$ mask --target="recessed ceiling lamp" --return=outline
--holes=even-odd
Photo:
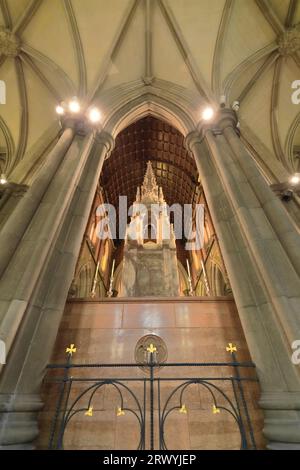
[[[295,173],[290,179],[290,183],[294,185],[296,185],[300,183],[300,173]]]
[[[101,115],[100,111],[97,108],[93,107],[95,108],[91,108],[88,113],[88,117],[90,121],[90,122],[94,123],[98,123],[101,119]]]
[[[206,121],[207,121],[211,120],[214,116],[214,112],[213,108],[209,106],[210,107],[207,107],[203,110],[202,115],[202,119]]]
[[[77,99],[75,98],[73,98],[69,103],[68,108],[69,106],[69,111],[73,113],[78,113],[80,110],[80,105]]]
[[[56,106],[56,113],[59,115],[63,115],[64,113],[64,109],[61,105],[57,105],[59,106]]]
[[[8,182],[6,177],[5,174],[1,174],[0,179],[0,184],[3,185],[4,185]]]

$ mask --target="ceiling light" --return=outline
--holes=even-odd
[[[296,185],[300,183],[300,173],[295,173],[290,179],[290,183],[294,185]]]
[[[56,106],[56,112],[57,114],[62,115],[64,114],[64,109],[61,105],[57,105],[59,106]]]
[[[1,174],[0,179],[0,184],[3,185],[7,183],[7,179],[5,175],[6,174]]]
[[[80,110],[80,105],[77,99],[73,98],[75,99],[72,99],[69,103],[69,108],[70,112],[74,113],[78,113]]]
[[[88,115],[89,120],[93,123],[95,123],[99,122],[101,118],[101,114],[100,112],[97,108],[93,108],[89,110]]]
[[[207,107],[203,110],[202,115],[202,119],[206,121],[208,121],[212,119],[214,115],[214,111],[212,107]]]

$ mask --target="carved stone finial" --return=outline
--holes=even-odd
[[[288,29],[278,38],[279,52],[282,56],[287,56],[292,54],[300,50],[300,23],[299,23]]]
[[[147,169],[145,174],[143,183],[141,187],[141,202],[144,202],[143,203],[147,201],[158,202],[159,198],[160,197],[164,198],[163,197],[162,189],[159,195],[159,190],[153,170],[150,160],[147,163]]]
[[[20,46],[20,42],[16,35],[9,30],[3,27],[0,27],[0,55],[3,55],[7,57],[15,57],[19,54]]]

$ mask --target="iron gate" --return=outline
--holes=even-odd
[[[64,437],[70,423],[76,415],[83,413],[88,417],[93,416],[93,401],[103,386],[111,386],[116,390],[119,398],[116,414],[120,417],[128,413],[132,414],[137,422],[139,430],[139,438],[135,449],[142,450],[148,448],[154,451],[156,442],[160,450],[167,450],[166,433],[166,424],[172,413],[177,412],[184,414],[188,413],[185,397],[190,385],[197,384],[207,390],[211,399],[212,414],[229,413],[240,434],[240,449],[256,449],[254,434],[245,396],[244,382],[258,382],[255,372],[255,364],[251,362],[238,362],[235,346],[230,343],[227,349],[231,355],[231,361],[215,363],[196,362],[190,363],[156,363],[150,346],[148,365],[135,363],[119,364],[80,364],[72,363],[72,347],[75,351],[74,344],[67,348],[67,358],[64,364],[49,364],[47,368],[53,372],[59,370],[63,372],[62,376],[49,378],[46,382],[56,382],[59,386],[56,409],[51,426],[49,442],[49,449],[64,449]],[[145,372],[143,376],[117,377],[95,377],[94,371],[109,369],[115,371],[129,369],[143,368]],[[185,376],[181,372],[183,368],[187,371],[193,368],[208,371],[205,375]],[[172,385],[171,391],[162,401],[161,387],[166,381]],[[216,367],[229,372],[221,376],[209,376],[209,370]],[[160,377],[162,368],[176,371],[175,377]],[[132,388],[132,383],[139,384],[142,390],[140,398]],[[79,384],[84,387],[72,398],[72,387]],[[125,396],[129,396],[135,406],[127,406]],[[71,375],[71,370],[76,370],[77,377]],[[93,371],[87,377],[86,370]],[[84,369],[84,376],[79,376]],[[242,376],[247,369],[247,375]],[[253,371],[250,377],[249,370]]]

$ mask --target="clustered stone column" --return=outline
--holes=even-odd
[[[43,407],[38,393],[53,348],[68,292],[72,280],[81,243],[104,160],[113,147],[113,138],[104,132],[97,133],[94,129],[87,129],[84,135],[82,122],[77,119],[65,121],[65,128],[55,147],[49,154],[45,163],[34,182],[7,221],[0,234],[0,244],[7,247],[7,251],[1,250],[0,265],[0,338],[5,341],[8,355],[6,365],[2,367],[0,375],[0,448],[32,448],[32,441],[38,436],[37,412]]]
[[[252,157],[245,148],[240,140],[236,127],[237,122],[235,113],[231,110],[224,109],[219,112],[218,120],[211,126],[207,126],[186,136],[187,146],[194,155],[218,237],[249,348],[253,359],[256,364],[261,386],[261,395],[260,404],[265,413],[265,422],[264,433],[269,442],[268,447],[272,449],[291,448],[300,449],[300,365],[294,365],[291,360],[292,352],[292,342],[300,338],[300,258],[300,236],[285,210],[265,181]]]

